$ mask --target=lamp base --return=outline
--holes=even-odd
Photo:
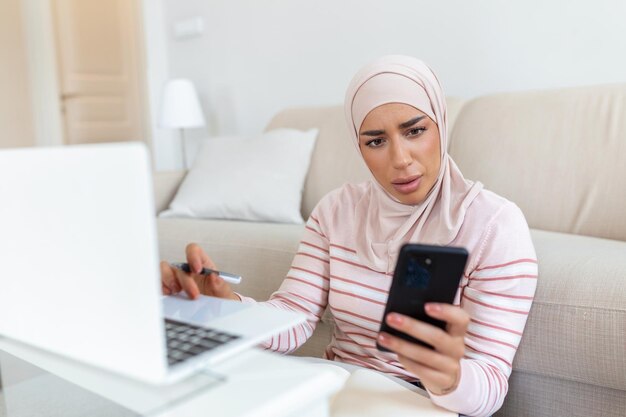
[[[184,132],[184,128],[180,128],[181,144],[182,155],[183,167],[186,171],[189,169],[187,156],[186,147],[186,140]]]

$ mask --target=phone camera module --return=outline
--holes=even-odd
[[[404,283],[406,287],[417,289],[425,289],[428,287],[430,280],[430,274],[428,270],[420,264],[416,258],[411,258],[407,263],[406,271],[405,276]],[[423,262],[429,265],[433,262],[428,258]]]

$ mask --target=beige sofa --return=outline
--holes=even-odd
[[[539,260],[540,274],[536,297],[514,365],[508,396],[497,416],[626,416],[626,84],[494,95],[466,101],[449,99],[451,135],[450,153],[468,178],[482,181],[490,189],[516,202],[524,212],[530,225]],[[222,269],[240,273],[246,278],[238,290],[263,301],[278,287],[288,270],[303,230],[303,225],[274,224],[212,220],[159,219],[160,255],[167,260],[182,259],[186,243],[199,242]],[[321,196],[345,182],[366,180],[369,174],[349,141],[341,107],[290,109],[277,115],[267,127],[319,128],[320,132],[304,189],[302,213],[305,219]],[[184,176],[184,172],[157,173],[156,195],[158,210],[165,209]],[[313,337],[295,354],[320,356],[330,337],[332,318],[326,316]]]

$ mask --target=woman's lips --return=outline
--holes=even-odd
[[[403,194],[410,194],[418,189],[421,182],[421,176],[414,176],[404,179],[399,179],[392,181],[392,185],[395,190]]]

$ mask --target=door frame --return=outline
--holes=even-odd
[[[30,97],[32,105],[35,136],[35,145],[40,146],[55,146],[64,144],[63,124],[59,96],[59,87],[53,21],[50,1],[30,0],[22,0],[22,18],[24,27],[30,84]]]

